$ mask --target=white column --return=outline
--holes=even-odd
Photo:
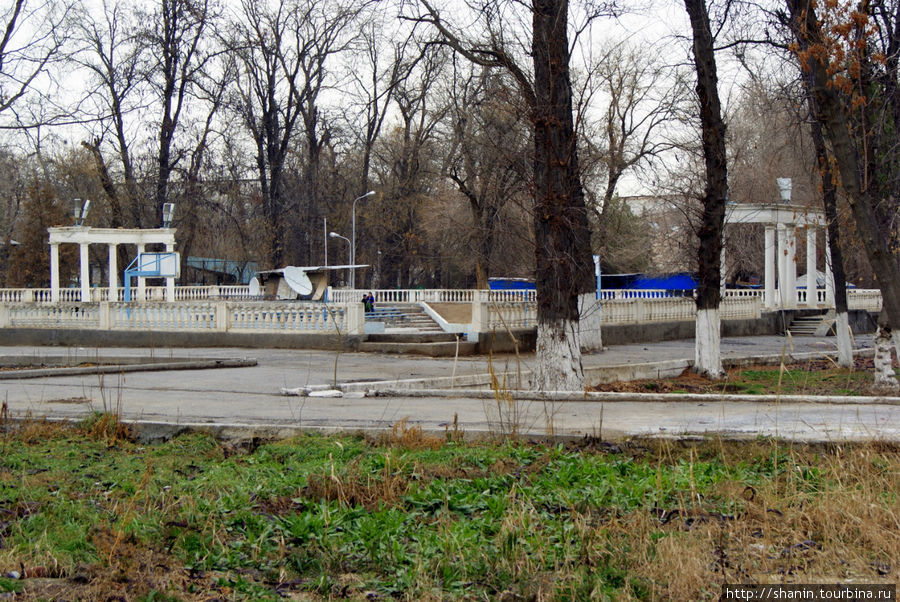
[[[790,309],[796,308],[797,304],[796,273],[796,252],[797,248],[795,227],[792,225],[786,227],[786,241],[787,245],[786,266],[786,298],[787,302],[785,306]]]
[[[726,287],[726,279],[727,275],[726,266],[726,254],[724,236],[723,237],[722,247],[720,253],[720,295],[724,298]]]
[[[826,300],[827,305],[833,308],[835,305],[835,285],[832,267],[832,259],[831,255],[829,234],[827,229],[825,229],[825,278]]]
[[[142,276],[137,278],[136,300],[142,302],[146,301],[146,293],[145,280]],[[137,258],[146,250],[144,244],[137,244]]]
[[[175,277],[166,278],[166,297],[167,301],[171,302],[175,301]],[[174,243],[166,243],[166,253],[174,253]]]
[[[50,246],[50,259],[51,281],[51,302],[56,303],[60,302],[59,263],[59,247],[58,243],[52,243]]]
[[[775,306],[775,277],[776,269],[775,260],[776,256],[775,227],[768,224],[765,228],[765,270],[764,274],[765,296],[765,307],[772,310]]]
[[[806,230],[806,247],[807,299],[807,307],[818,307],[817,292],[816,253],[816,228],[813,226],[808,226]]]
[[[791,310],[797,308],[797,229],[792,225],[785,227],[785,238],[787,245],[787,257],[785,257],[785,264],[787,277],[785,284],[785,293],[787,296],[787,304],[784,306]]]
[[[777,288],[778,306],[783,309],[786,302],[786,294],[785,290],[786,284],[786,259],[787,255],[785,227],[780,224],[777,227],[777,263],[778,267]]]
[[[117,294],[117,248],[116,244],[108,244],[108,270],[109,274],[108,281],[108,301],[114,303],[118,301]]]
[[[90,281],[89,258],[88,251],[89,245],[86,243],[79,243],[79,258],[81,298],[82,303],[91,301],[90,294]]]

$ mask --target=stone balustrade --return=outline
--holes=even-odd
[[[50,303],[50,289],[0,289],[0,327],[98,329],[103,330],[218,331],[334,333],[337,329],[346,334],[362,334],[364,318],[361,299],[366,290],[329,290],[329,302],[267,301],[252,300],[247,286],[189,286],[175,288],[175,303],[168,302],[166,287],[146,287],[143,300],[129,303],[109,301],[107,288],[91,289],[92,303],[80,303],[81,289],[60,289],[62,303]],[[448,289],[372,290],[377,304],[403,303],[469,303],[472,307],[471,332],[528,328],[536,326],[537,310],[535,291],[508,291]],[[601,301],[601,324],[630,324],[694,320],[696,302],[690,293],[673,295],[673,291],[651,290],[603,290]],[[766,306],[763,292],[757,289],[727,290],[719,309],[723,319],[758,319]],[[848,307],[856,310],[881,311],[881,296],[878,290],[849,289]],[[822,307],[826,301],[824,288],[816,291],[814,306]],[[798,289],[798,305],[807,305],[806,290]]]
[[[21,303],[0,305],[0,328],[56,328],[118,330],[251,332],[288,332],[334,334],[339,331],[345,334],[359,334],[363,333],[364,311],[361,303],[342,304],[310,302],[279,302],[245,301],[115,303],[105,302],[97,303],[57,304]]]

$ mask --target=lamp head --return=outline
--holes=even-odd
[[[91,201],[87,199],[83,200],[78,198],[74,198],[72,203],[73,211],[73,216],[75,220],[75,225],[82,226],[89,213],[91,206]]]
[[[162,210],[162,222],[163,220],[162,228],[169,228],[171,224],[174,215],[175,205],[174,203],[164,203]]]

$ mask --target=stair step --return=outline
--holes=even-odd
[[[393,330],[408,330],[412,332],[427,333],[444,333],[443,329],[429,316],[420,305],[385,304],[375,306],[374,310],[367,315],[367,320],[384,322],[385,326]]]
[[[458,356],[467,356],[475,354],[477,343],[460,340],[458,347],[456,342],[397,343],[383,342],[371,342],[367,341],[359,344],[359,351],[368,352],[425,355],[433,357],[454,357],[458,351]]]
[[[798,316],[792,320],[787,330],[793,335],[810,336],[815,336],[826,316],[824,312],[822,314]]]
[[[444,342],[450,342],[455,343],[456,339],[456,335],[452,333],[448,333],[441,331],[436,331],[432,332],[385,333],[369,334],[365,342],[390,343],[421,343]]]

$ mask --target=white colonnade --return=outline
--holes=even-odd
[[[806,237],[806,307],[818,307],[816,247],[818,230],[825,230],[825,219],[822,211],[788,204],[734,204],[727,207],[726,224],[764,224],[765,232],[764,300],[766,309],[794,309],[798,307],[797,280],[798,232]],[[825,237],[826,276],[825,291],[827,303],[833,303],[833,279],[827,244],[827,230]]]
[[[51,298],[53,303],[60,302],[59,246],[63,244],[79,244],[79,280],[82,301],[91,301],[91,288],[88,250],[90,244],[106,244],[108,248],[108,297],[110,301],[117,301],[118,282],[117,245],[128,244],[137,246],[137,256],[145,252],[147,245],[164,245],[166,252],[174,252],[175,240],[175,228],[143,229],[95,228],[84,226],[73,226],[69,227],[49,227],[51,287]],[[175,277],[166,277],[167,300],[174,301]],[[138,277],[137,298],[144,299],[145,277]]]

